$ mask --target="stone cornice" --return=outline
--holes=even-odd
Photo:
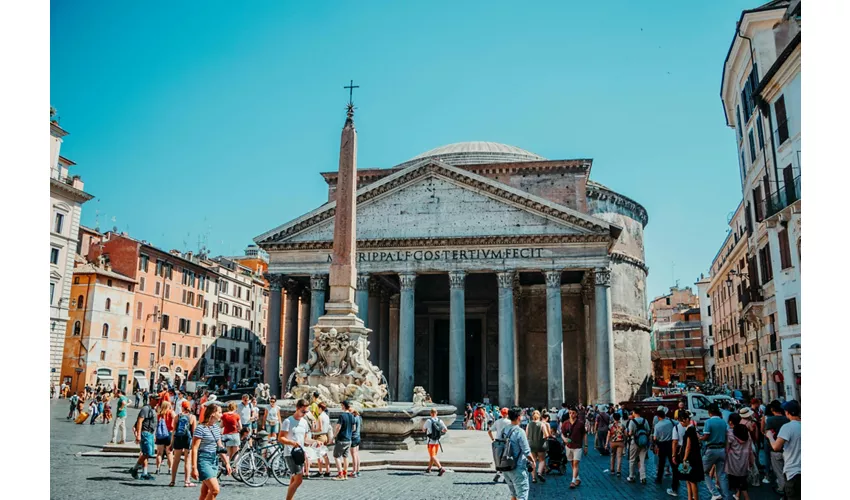
[[[641,269],[644,273],[648,275],[648,268],[644,262],[640,260],[622,253],[616,252],[612,252],[610,255],[611,262],[620,263],[624,263],[632,265]]]
[[[590,231],[601,232],[609,229],[593,222],[592,216],[580,216],[565,208],[560,209],[547,202],[543,202],[517,192],[507,186],[501,188],[495,180],[469,175],[462,170],[432,162],[411,169],[405,174],[361,191],[357,196],[356,203],[359,205],[404,185],[411,183],[423,177],[435,174],[488,193],[494,196],[549,217]],[[264,250],[276,242],[298,233],[307,228],[334,217],[335,213],[335,203],[331,203],[313,215],[267,236],[262,240],[257,242]]]
[[[641,205],[629,198],[618,193],[612,191],[600,185],[588,183],[586,191],[587,198],[594,199],[601,201],[610,201],[616,205],[626,209],[631,212],[644,227],[648,224],[648,215],[646,209]]]
[[[51,188],[55,188],[60,190],[71,197],[75,201],[81,203],[85,202],[93,198],[94,196],[56,179],[52,178],[50,180]]]
[[[612,318],[613,330],[622,331],[638,331],[651,332],[651,328],[649,324],[646,320],[639,318],[622,315],[614,314],[614,317]]]
[[[356,250],[387,248],[438,247],[463,246],[495,246],[585,243],[607,243],[611,238],[606,235],[522,235],[518,236],[491,236],[448,238],[419,238],[397,239],[361,240],[356,241]],[[263,245],[266,250],[332,250],[332,241],[302,241],[304,242],[268,243]]]

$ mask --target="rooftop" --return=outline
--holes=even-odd
[[[422,153],[396,166],[403,167],[427,158],[435,158],[452,165],[470,165],[532,161],[543,161],[547,159],[536,154],[514,146],[494,142],[476,141],[462,142],[441,146]]]

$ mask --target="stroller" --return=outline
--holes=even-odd
[[[550,435],[546,440],[548,448],[546,455],[549,471],[549,473],[557,470],[563,476],[566,472],[565,451],[564,446],[558,438]]]

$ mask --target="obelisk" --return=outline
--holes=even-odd
[[[371,332],[357,315],[358,310],[355,299],[357,273],[355,260],[356,242],[356,171],[357,138],[353,120],[354,110],[353,102],[349,101],[341,139],[337,188],[335,194],[334,232],[331,264],[329,274],[330,294],[325,313],[312,328],[313,333],[308,362],[301,365],[296,369],[296,385],[293,389],[293,395],[299,397],[318,391],[325,402],[332,406],[336,406],[346,399],[360,402],[365,406],[385,406],[386,385],[382,383],[382,371],[368,360],[368,337]]]

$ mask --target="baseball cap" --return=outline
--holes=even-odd
[[[799,402],[795,400],[790,400],[782,405],[782,409],[790,413],[795,416],[800,416],[801,407]]]
[[[509,411],[508,408],[504,407],[500,409],[500,414],[503,416],[507,416]]]
[[[191,405],[189,401],[184,400],[183,402],[182,400],[181,406],[182,408],[187,410],[191,408]]]

